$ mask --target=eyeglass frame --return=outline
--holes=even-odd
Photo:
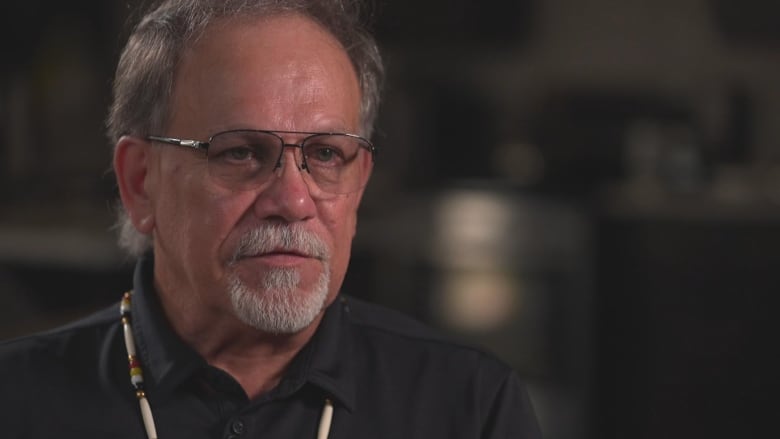
[[[367,149],[371,154],[371,161],[375,164],[375,158],[378,151],[377,147],[369,140],[359,135],[350,133],[340,132],[319,132],[276,130],[244,129],[232,129],[218,132],[210,136],[207,141],[203,141],[188,139],[183,139],[165,136],[147,135],[145,140],[195,149],[206,152],[208,159],[208,149],[214,138],[221,135],[238,132],[254,132],[268,134],[273,136],[279,139],[282,145],[280,153],[273,170],[280,169],[285,148],[292,147],[300,149],[301,153],[302,162],[298,168],[305,171],[311,175],[303,148],[308,139],[319,136],[344,136],[359,140],[360,147]],[[280,134],[300,134],[306,136],[297,143],[287,143]]]

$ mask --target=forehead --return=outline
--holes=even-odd
[[[220,19],[209,25],[198,39],[184,52],[175,79],[172,103],[172,118],[174,122],[184,117],[184,113],[201,117],[200,123],[209,125],[210,129],[250,128],[309,130],[317,127],[298,126],[308,117],[312,119],[339,118],[338,124],[347,126],[330,128],[357,129],[360,92],[357,77],[347,53],[335,37],[311,19],[297,14],[285,14],[260,18]]]

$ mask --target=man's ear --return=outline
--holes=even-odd
[[[143,234],[151,234],[154,228],[154,210],[152,200],[149,191],[154,176],[151,169],[153,151],[149,143],[140,138],[132,136],[122,136],[117,142],[114,152],[113,165],[123,206],[136,229]]]

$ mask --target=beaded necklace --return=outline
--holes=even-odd
[[[131,305],[132,291],[128,291],[123,296],[120,306],[120,312],[124,335],[124,339],[128,357],[130,379],[140,406],[143,421],[146,432],[149,439],[158,439],[154,421],[150,405],[146,397],[144,386],[143,373],[140,361],[137,356],[134,337],[132,332],[131,321]],[[317,439],[327,439],[330,431],[333,413],[333,405],[330,399],[325,399],[325,401],[318,428]]]
[[[151,408],[145,394],[144,386],[143,373],[140,362],[136,354],[135,343],[131,325],[131,304],[132,290],[125,293],[121,301],[120,309],[121,321],[123,326],[124,338],[128,357],[130,378],[133,387],[137,398],[139,402],[144,425],[149,439],[157,439],[157,435]]]

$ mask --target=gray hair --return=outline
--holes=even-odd
[[[300,14],[310,18],[321,25],[341,43],[349,57],[357,75],[361,91],[360,125],[361,135],[370,138],[376,118],[384,72],[377,44],[364,25],[365,12],[362,0],[165,0],[144,16],[134,29],[119,59],[113,87],[113,100],[107,120],[108,136],[114,145],[122,135],[144,136],[164,131],[170,112],[170,103],[175,74],[184,50],[200,37],[208,25],[219,19],[234,19],[250,17],[264,17],[292,13]],[[136,231],[121,203],[118,208],[119,246],[133,256],[138,256],[151,247],[151,238]]]

